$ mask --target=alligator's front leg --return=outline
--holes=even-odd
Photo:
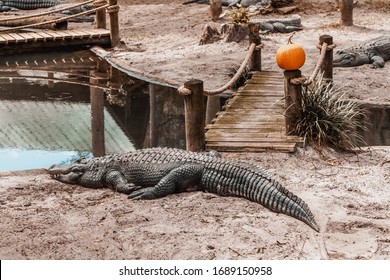
[[[173,169],[159,181],[157,185],[150,187],[140,189],[133,192],[127,198],[134,199],[153,199],[163,197],[171,194],[185,191],[198,190],[199,188],[199,183],[202,176],[203,170],[203,165],[197,164],[187,163]]]
[[[375,69],[378,68],[383,68],[385,64],[385,60],[381,57],[376,55],[371,58],[372,63],[371,66],[371,67]]]
[[[113,171],[108,171],[105,176],[104,181],[105,185],[107,185],[118,192],[126,194],[129,194],[133,192],[142,188],[141,186],[136,186],[136,185],[132,183],[128,183],[127,180],[124,175],[120,171],[116,170],[111,170]]]

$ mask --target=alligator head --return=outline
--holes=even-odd
[[[103,186],[103,178],[105,173],[103,168],[95,163],[87,159],[83,159],[71,164],[63,164],[53,165],[46,170],[50,175],[53,179],[54,178],[59,181],[70,184],[79,184],[86,187],[94,188],[98,188]]]
[[[342,50],[334,53],[333,64],[334,67],[350,67],[357,66],[370,63],[370,59],[369,56],[363,53]]]

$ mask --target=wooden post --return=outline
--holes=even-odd
[[[341,24],[345,26],[352,26],[353,24],[353,0],[341,0],[340,3],[341,20]]]
[[[286,134],[289,135],[294,129],[301,104],[302,97],[301,94],[301,84],[295,85],[290,82],[291,79],[301,77],[301,70],[293,70],[291,71],[284,71],[284,78],[285,100],[285,104],[286,112],[285,110],[286,126]]]
[[[217,21],[222,12],[222,1],[220,0],[210,0],[210,10],[212,21]]]
[[[118,17],[119,9],[119,5],[117,4],[117,0],[109,0],[110,7],[109,5],[108,10],[110,18],[110,29],[111,43],[111,47],[112,47],[116,46],[119,42],[120,38],[119,29],[119,15]]]
[[[104,78],[108,80],[109,78],[109,72],[108,74],[109,68],[109,64],[104,60],[98,60],[97,63],[97,75],[100,77]]]
[[[48,87],[49,89],[53,89],[54,87],[54,81],[52,80],[54,77],[54,72],[48,72],[48,79],[49,77],[48,83]]]
[[[95,157],[101,156],[105,156],[105,140],[104,129],[105,131],[104,122],[104,93],[102,89],[92,86],[98,84],[98,79],[94,78],[95,73],[92,72],[90,80],[91,85],[90,90],[91,114],[91,122],[92,144],[92,152]]]
[[[331,82],[333,79],[333,49],[330,49],[326,51],[326,52],[324,60],[321,66],[321,71],[323,74],[323,80],[327,82]],[[328,46],[333,44],[333,37],[329,35],[321,35],[319,39],[319,44],[321,45],[326,42]]]
[[[96,11],[96,28],[99,28],[106,29],[106,14],[105,9],[101,9],[101,10]],[[106,1],[95,1],[94,5],[95,5],[96,9],[98,7],[100,7],[106,4]]]
[[[191,91],[190,95],[184,95],[185,109],[185,123],[186,145],[186,149],[189,151],[194,151],[199,152],[205,150],[205,110],[203,90],[203,81],[194,79],[184,83],[184,88],[185,88]]]
[[[156,111],[156,85],[151,83],[149,85],[149,121],[150,141],[150,147],[156,147],[158,143],[157,138],[157,132]]]
[[[249,31],[249,46],[250,44],[255,43],[257,47],[261,45],[261,39],[259,33],[260,28],[260,24],[253,23],[249,23],[248,25]],[[261,48],[259,47],[257,49],[256,47],[251,58],[250,65],[250,70],[253,71],[261,71]]]

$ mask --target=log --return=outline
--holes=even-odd
[[[245,39],[248,34],[248,24],[228,23],[229,24],[224,24],[221,28],[221,35],[222,39],[226,42],[234,42],[238,43]]]

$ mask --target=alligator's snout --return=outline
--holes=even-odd
[[[53,165],[46,169],[47,173],[49,174],[51,178],[64,182],[74,184],[78,183],[80,179],[83,175],[85,171],[85,170],[84,166],[80,166],[77,164],[67,165],[69,164],[62,164],[58,165]]]
[[[50,168],[45,169],[47,173],[51,174],[49,175],[67,174],[71,172],[71,166],[67,165],[57,165],[55,164],[49,167]]]
[[[355,58],[354,54],[350,53],[342,52],[344,51],[339,51],[334,54],[333,63],[334,66],[337,67],[349,66],[353,66]]]

